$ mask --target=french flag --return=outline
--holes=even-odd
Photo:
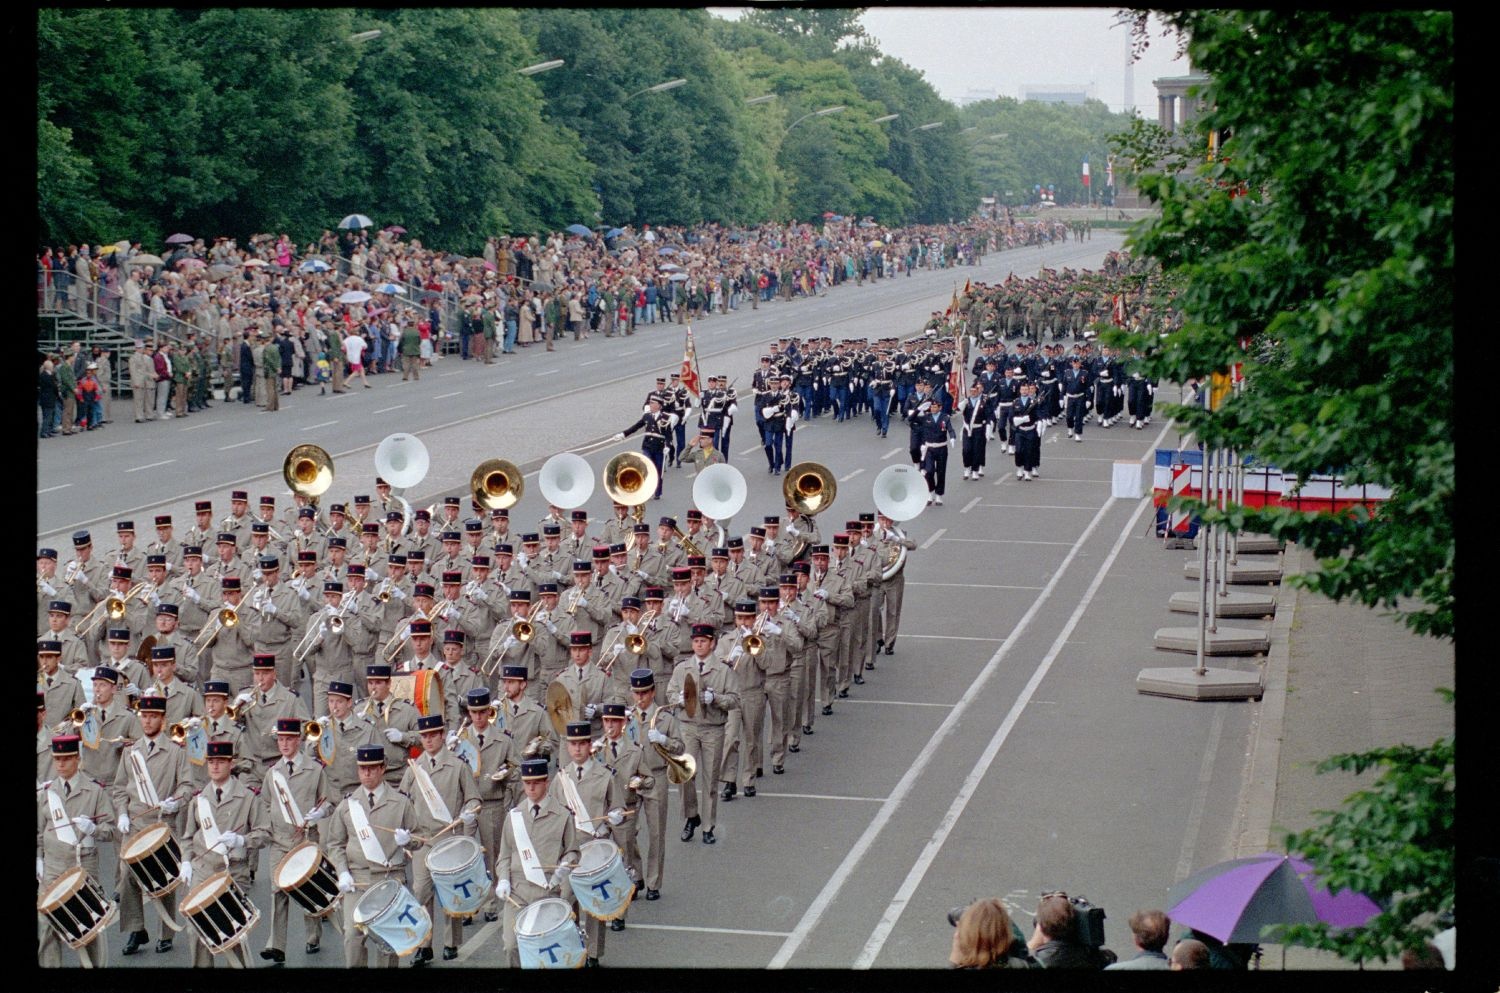
[[[1082,184],[1086,187],[1090,187],[1090,169],[1087,157],[1085,156],[1082,165]]]

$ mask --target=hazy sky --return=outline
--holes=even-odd
[[[1117,8],[932,8],[870,7],[861,22],[882,51],[921,71],[942,97],[956,103],[971,90],[994,90],[996,95],[1020,98],[1022,87],[1055,84],[1092,88],[1090,93],[1114,111],[1124,110],[1127,30],[1113,25]],[[1188,73],[1186,60],[1174,61],[1175,43],[1153,31],[1153,42],[1142,59],[1134,64],[1133,102],[1143,116],[1154,118],[1157,111],[1152,79]],[[718,16],[737,17],[745,8],[708,8]]]

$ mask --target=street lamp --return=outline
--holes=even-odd
[[[375,29],[357,33],[349,37],[350,43],[359,43],[371,40],[380,37],[382,33],[382,29]]]
[[[871,124],[878,124],[892,121],[900,117],[899,113],[895,114],[889,114],[872,120]]]
[[[565,60],[561,59],[557,59],[539,63],[518,69],[517,73],[523,75],[528,76],[552,70],[561,67],[565,64]]]
[[[943,126],[944,122],[942,121],[935,121],[910,129],[914,132],[921,131],[929,131]]]
[[[811,112],[800,117],[789,126],[783,134],[787,133],[803,121],[812,117],[819,117],[839,113],[847,109],[845,105],[835,105]]]
[[[978,125],[972,126],[961,129],[959,133],[964,134],[970,133],[978,130]]]
[[[775,99],[776,94],[767,94],[746,100],[746,105],[750,106],[767,103]]]
[[[636,96],[646,93],[655,93],[664,92],[685,85],[687,81],[685,78],[679,78],[651,86],[631,94],[623,99],[628,100]]]

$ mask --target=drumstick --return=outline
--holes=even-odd
[[[584,819],[583,823],[593,823],[606,820],[609,815],[607,813],[599,817]],[[638,808],[630,808],[622,811],[622,817],[628,818],[636,814]]]

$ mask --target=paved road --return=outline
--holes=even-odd
[[[1189,704],[1139,696],[1132,685],[1139,667],[1163,664],[1150,649],[1153,630],[1171,622],[1164,605],[1182,587],[1180,558],[1145,536],[1150,501],[1111,499],[1111,465],[1116,458],[1149,462],[1152,449],[1175,438],[1160,422],[1145,431],[1091,429],[1082,444],[1050,431],[1043,444],[1042,479],[1020,483],[1005,458],[992,455],[986,480],[964,481],[955,457],[945,507],[929,509],[907,529],[923,545],[907,565],[908,589],[898,650],[823,719],[781,777],[767,775],[759,796],[720,805],[717,846],[676,841],[680,804],[673,800],[662,901],[633,906],[626,933],[608,935],[606,966],[942,968],[949,946],[948,907],[997,894],[1028,912],[1041,892],[1061,888],[1106,907],[1109,944],[1128,950],[1125,919],[1135,907],[1161,905],[1167,886],[1189,870],[1228,857],[1253,704]],[[825,462],[840,479],[840,496],[826,519],[834,525],[870,506],[870,483],[881,467],[905,458],[904,427],[881,440],[867,421],[833,425],[825,417],[797,434],[796,457]],[[448,485],[481,457],[518,451],[529,469],[537,458],[505,417],[425,434]],[[567,401],[590,412],[563,420],[545,405],[537,411],[577,446],[606,436],[624,421],[620,406],[596,409],[597,393],[641,394],[642,375]],[[779,484],[752,450],[754,430],[741,427],[732,462],[748,474],[751,496],[735,530],[780,507]],[[928,298],[893,300],[888,311],[834,328],[836,334],[904,332],[952,291],[948,279],[934,280]],[[474,925],[458,962],[434,967],[503,964],[496,925]],[[187,964],[187,949],[122,959],[112,934],[113,960],[131,968]],[[690,492],[685,473],[672,472],[658,510],[681,513]],[[331,933],[320,956],[308,960],[295,940],[288,964],[339,965]],[[712,368],[747,369],[755,348],[742,346]],[[515,519],[535,521],[544,508],[530,491]],[[596,470],[624,445],[603,445],[587,454]],[[264,871],[250,898],[269,907]],[[982,273],[992,280],[1005,270],[993,261]],[[251,938],[255,950],[264,943],[264,924]],[[1095,238],[1098,255],[1112,243]]]
[[[129,399],[118,402],[113,423],[102,431],[48,442],[38,462],[37,505],[39,537],[55,540],[78,527],[112,530],[114,521],[155,511],[172,513],[180,527],[192,524],[192,499],[210,497],[227,514],[227,490],[241,486],[282,499],[288,492],[280,476],[281,460],[293,445],[311,442],[326,448],[337,459],[335,493],[344,496],[373,490],[372,450],[382,437],[399,429],[422,436],[434,458],[429,478],[407,498],[424,506],[437,494],[466,492],[469,473],[481,458],[499,456],[523,464],[596,440],[627,424],[656,377],[680,369],[684,328],[675,324],[647,326],[631,337],[560,343],[552,354],[535,345],[487,366],[445,358],[413,383],[392,375],[371,377],[372,389],[322,397],[305,387],[283,401],[273,418],[253,407],[221,402],[184,420],[133,424]],[[980,266],[915,274],[864,286],[842,286],[817,299],[768,304],[703,320],[694,328],[702,371],[744,372],[739,385],[746,386],[763,342],[782,336],[910,335],[968,279],[998,281],[1010,272],[1031,276],[1042,266],[1097,267],[1106,251],[1121,245],[1120,235],[1102,232],[1091,241],[991,254]]]

